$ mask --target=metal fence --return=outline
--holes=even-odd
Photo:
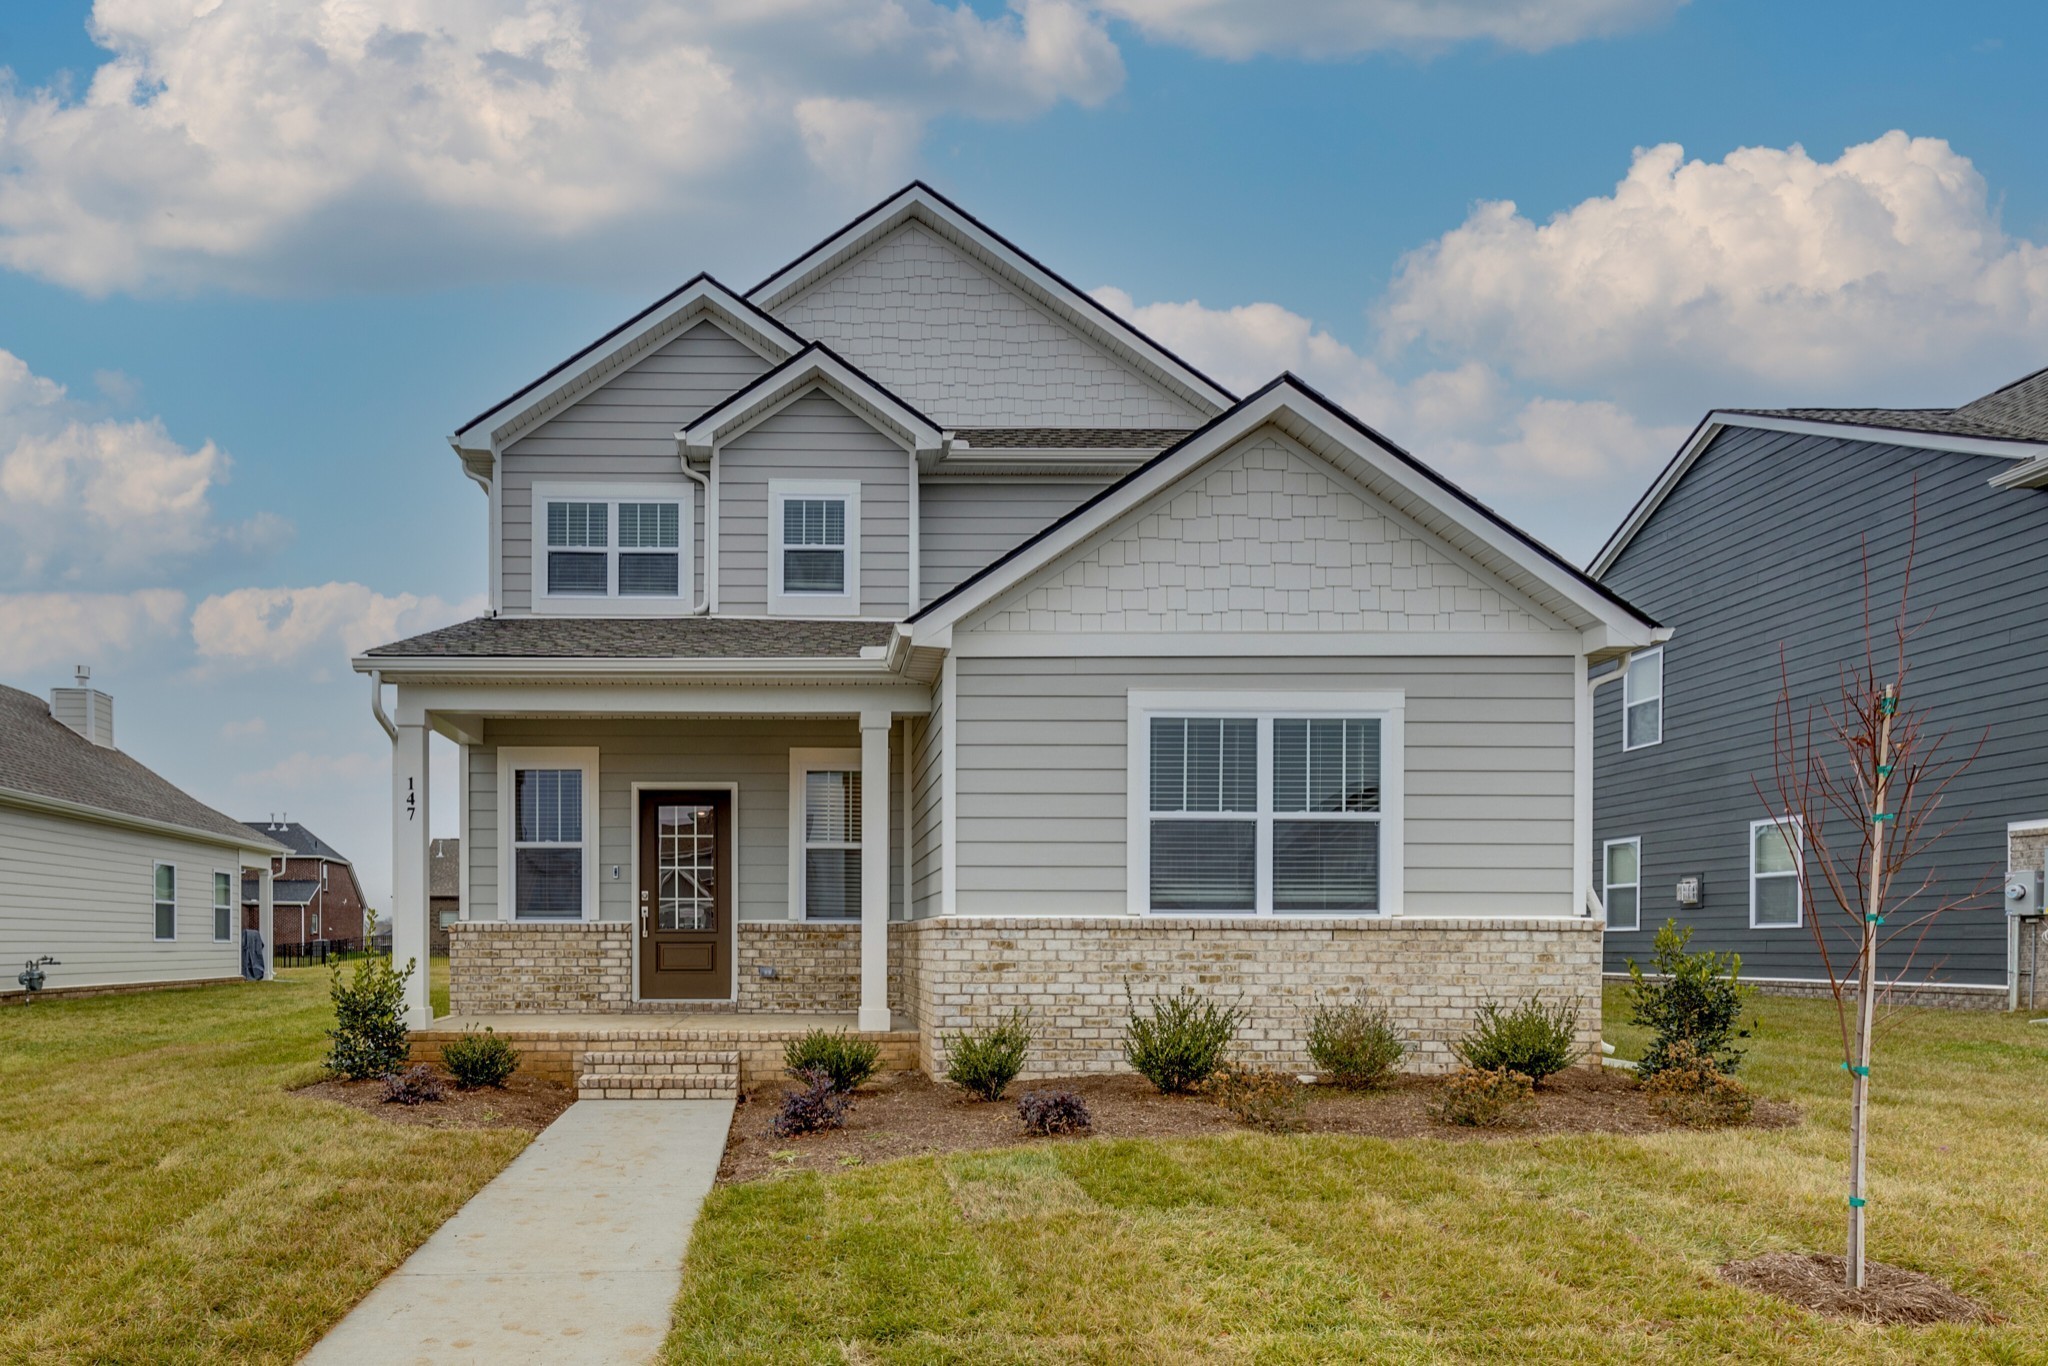
[[[275,967],[280,968],[314,966],[361,957],[375,951],[366,949],[359,939],[329,939],[296,944],[279,944],[275,951]]]

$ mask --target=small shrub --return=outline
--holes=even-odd
[[[843,1030],[828,1031],[821,1028],[813,1030],[785,1045],[785,1070],[791,1076],[803,1081],[811,1071],[822,1071],[830,1078],[835,1090],[843,1093],[852,1091],[872,1077],[879,1067],[880,1050],[877,1044],[851,1037]]]
[[[1088,1132],[1092,1127],[1092,1117],[1081,1097],[1069,1090],[1026,1091],[1017,1101],[1018,1115],[1028,1133],[1048,1136]]]
[[[441,1084],[427,1065],[417,1064],[409,1068],[388,1072],[381,1077],[385,1092],[383,1102],[412,1106],[443,1101],[445,1097]]]
[[[1753,1114],[1756,1098],[1751,1091],[1722,1071],[1715,1059],[1682,1040],[1668,1051],[1664,1067],[1643,1082],[1652,1112],[1670,1121],[1695,1130],[1746,1124]]]
[[[1638,1076],[1647,1080],[1665,1069],[1681,1045],[1712,1061],[1720,1074],[1733,1074],[1744,1054],[1732,1041],[1750,1036],[1740,1017],[1750,992],[1739,983],[1740,955],[1687,950],[1693,931],[1670,919],[1658,932],[1653,947],[1653,975],[1647,975],[1633,959],[1629,960],[1630,983],[1626,989],[1631,1006],[1630,1023],[1653,1031],[1653,1039],[1638,1064]]]
[[[810,1068],[798,1074],[799,1088],[785,1094],[781,1108],[771,1126],[775,1137],[788,1138],[842,1127],[855,1101],[849,1090],[841,1088],[830,1073],[821,1068]]]
[[[404,990],[417,965],[410,960],[403,971],[394,970],[389,959],[379,955],[357,959],[352,979],[345,982],[339,961],[332,966],[330,992],[335,1012],[335,1027],[326,1032],[332,1043],[325,1064],[341,1076],[359,1080],[380,1077],[401,1067],[409,1052],[408,1032],[404,1017]]]
[[[1312,1014],[1307,1035],[1307,1052],[1316,1069],[1340,1086],[1351,1089],[1367,1089],[1381,1084],[1396,1069],[1406,1049],[1386,1010],[1361,1003],[1317,1004]]]
[[[999,1101],[1006,1087],[1021,1073],[1034,1037],[1028,1014],[1021,1009],[981,1031],[963,1031],[953,1036],[948,1043],[946,1077],[950,1082],[981,1101]]]
[[[1227,1062],[1202,1084],[1202,1089],[1245,1126],[1273,1132],[1285,1132],[1297,1127],[1305,1096],[1296,1078],[1287,1073]]]
[[[466,1028],[460,1037],[442,1046],[442,1062],[460,1089],[469,1090],[484,1087],[502,1087],[517,1068],[521,1055],[508,1039],[495,1035],[494,1029],[487,1027],[481,1031]]]
[[[1506,1127],[1524,1122],[1534,1102],[1533,1081],[1527,1075],[1508,1069],[1483,1069],[1467,1066],[1445,1079],[1437,1093],[1425,1106],[1431,1117],[1441,1123],[1474,1127]]]
[[[1540,996],[1534,995],[1509,1009],[1492,1002],[1482,1004],[1472,1029],[1452,1048],[1455,1055],[1466,1067],[1480,1071],[1513,1071],[1535,1083],[1570,1066],[1580,1054],[1576,1042],[1579,1012],[1574,1004],[1545,1005]]]
[[[1149,1016],[1140,1015],[1133,1000],[1127,1025],[1124,1052],[1127,1062],[1164,1094],[1188,1093],[1210,1077],[1220,1065],[1241,1021],[1239,1009],[1201,1000],[1192,989],[1184,986],[1176,996],[1155,998]],[[1126,981],[1127,1000],[1131,991]]]

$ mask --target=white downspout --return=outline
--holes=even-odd
[[[382,685],[381,670],[371,670],[369,676],[372,686],[371,706],[374,718],[394,744],[398,739],[398,729],[385,712],[381,695]]]
[[[1593,717],[1595,712],[1594,695],[1598,688],[1625,676],[1636,649],[1631,649],[1620,654],[1618,668],[1594,678],[1586,668],[1577,719],[1582,727],[1575,818],[1575,822],[1583,832],[1583,846],[1575,854],[1579,875],[1587,878],[1581,916],[1597,916],[1604,921],[1604,905],[1593,887],[1593,813],[1592,809],[1594,757]]]
[[[681,463],[683,475],[698,485],[704,496],[705,535],[703,548],[705,565],[704,580],[700,587],[702,600],[689,608],[687,616],[704,615],[709,611],[715,547],[713,530],[715,526],[716,502],[709,480],[691,469],[686,456]]]

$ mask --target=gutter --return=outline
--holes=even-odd
[[[887,682],[892,676],[886,660],[890,646],[863,647],[863,656],[775,658],[716,658],[684,661],[669,657],[590,658],[586,657],[403,657],[361,656],[351,659],[351,668],[379,680],[387,673],[472,676],[507,675],[554,679],[596,676],[611,679],[636,677],[683,683],[695,678],[718,679],[789,676]],[[379,700],[372,709],[386,722]]]

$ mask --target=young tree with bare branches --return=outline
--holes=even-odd
[[[1846,1272],[1848,1286],[1861,1289],[1866,1279],[1867,1165],[1873,1053],[1882,1026],[1892,1021],[1898,986],[1912,976],[1927,933],[1941,916],[1980,901],[1984,885],[1958,898],[1940,896],[1933,850],[1956,823],[1941,812],[1948,788],[1978,756],[1983,739],[1965,755],[1951,751],[1948,732],[1931,732],[1928,713],[1908,702],[1909,643],[1921,625],[1909,613],[1917,528],[1916,506],[1892,622],[1881,631],[1872,620],[1872,577],[1866,540],[1863,565],[1864,658],[1840,667],[1835,699],[1798,706],[1789,663],[1781,646],[1781,688],[1774,715],[1772,792],[1757,782],[1756,793],[1779,823],[1757,831],[1760,852],[1791,860],[1803,911],[1835,999],[1852,1105]],[[1765,850],[1773,831],[1784,844]]]

